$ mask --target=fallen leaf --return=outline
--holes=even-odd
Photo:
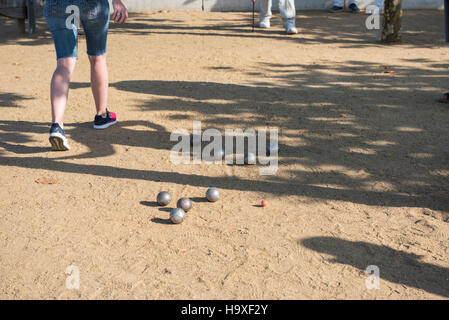
[[[40,178],[34,181],[37,183],[40,184],[58,184],[60,180],[53,178],[40,177],[42,178]]]

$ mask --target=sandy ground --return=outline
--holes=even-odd
[[[73,150],[61,154],[49,151],[48,134],[50,117],[49,84],[55,61],[54,46],[42,20],[36,37],[20,36],[14,21],[0,17],[0,298],[87,299],[137,298],[154,299],[208,298],[271,299],[410,299],[449,298],[449,108],[433,101],[436,95],[449,89],[449,52],[443,41],[443,15],[441,11],[407,11],[404,18],[403,45],[381,46],[376,33],[364,30],[364,15],[301,12],[298,17],[299,36],[285,36],[277,14],[271,30],[250,32],[250,13],[152,12],[132,15],[126,27],[113,25],[109,37],[110,109],[118,113],[119,124],[101,133],[90,128],[94,110],[89,84],[89,67],[83,37],[80,42],[80,58],[72,81],[65,127]],[[192,129],[192,120],[202,120],[204,128],[279,128],[280,151],[277,175],[261,176],[257,166],[191,164],[174,166],[170,161],[170,133],[178,128]],[[154,203],[158,191],[169,190],[175,200],[185,195],[194,199],[194,206],[183,225],[169,224],[167,211]],[[371,264],[380,267],[380,289],[367,290],[365,269]],[[66,290],[66,268],[72,264],[80,269],[80,290]],[[203,202],[204,191],[211,185],[220,188],[223,197],[215,204]],[[55,184],[36,183],[39,178],[54,179]],[[257,206],[263,198],[270,203],[265,209]]]

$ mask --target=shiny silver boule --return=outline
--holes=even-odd
[[[177,208],[181,208],[182,209],[187,213],[192,207],[192,201],[188,198],[180,198],[177,203]]]
[[[206,193],[206,197],[209,202],[215,202],[219,200],[220,198],[220,193],[218,189],[214,187],[210,188],[209,188]]]
[[[175,224],[179,224],[183,222],[185,220],[186,214],[184,210],[180,208],[175,208],[170,211],[170,220]]]
[[[171,200],[171,197],[169,193],[165,191],[161,191],[157,196],[157,203],[161,206],[165,206],[169,204]]]
[[[244,159],[244,163],[247,165],[252,165],[256,164],[256,162],[257,158],[255,154],[251,153],[246,153]]]

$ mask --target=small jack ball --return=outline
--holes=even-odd
[[[261,204],[263,208],[264,207],[267,207],[268,206],[268,202],[266,200],[262,200]]]
[[[171,200],[171,196],[168,192],[164,191],[161,191],[157,196],[157,203],[161,206],[165,206],[169,204]]]
[[[210,188],[209,188],[206,193],[206,197],[209,202],[215,202],[219,200],[220,198],[220,193],[218,189],[214,187]]]
[[[179,208],[183,209],[186,213],[192,208],[192,201],[188,198],[180,198],[177,203],[177,208]]]
[[[170,219],[174,224],[178,224],[182,223],[185,219],[186,215],[184,210],[180,208],[175,208],[170,211]]]

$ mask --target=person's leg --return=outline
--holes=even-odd
[[[57,60],[57,65],[56,69],[53,74],[51,82],[51,97],[52,119],[52,123],[58,123],[62,128],[64,121],[64,113],[67,101],[68,96],[69,86],[70,79],[75,67],[76,61],[76,57],[69,57],[67,58],[61,58]]]
[[[348,6],[349,10],[353,13],[358,13],[360,12],[360,8],[359,10],[357,3],[357,0],[349,0]]]
[[[283,20],[284,26],[288,34],[296,34],[297,30],[295,24],[296,11],[295,6],[294,0],[279,0],[279,5],[281,16]]]
[[[61,58],[57,60],[57,67],[53,74],[51,82],[51,91],[50,95],[52,115],[52,124],[50,130],[49,140],[52,146],[52,150],[57,151],[65,151],[70,149],[63,127],[64,125],[64,114],[67,102],[69,88],[69,84],[71,76],[75,67],[76,61],[76,57],[68,57],[66,58]]]
[[[295,4],[294,0],[279,0],[279,7],[281,16],[283,20],[294,19],[295,19],[296,13]]]
[[[259,27],[264,28],[269,28],[270,26],[270,20],[272,16],[272,12],[271,10],[272,4],[272,0],[261,0],[260,3],[260,16]]]
[[[107,38],[109,23],[109,4],[107,0],[99,0],[94,2],[92,1],[87,3],[87,13],[82,12],[82,22],[86,38],[87,50],[91,67],[91,87],[95,102],[96,110],[96,115],[94,119],[94,129],[104,129],[116,123],[117,119],[116,114],[107,110],[108,96],[108,74],[106,61],[107,45]]]
[[[106,111],[108,99],[108,74],[106,60],[107,36],[109,24],[109,3],[105,0],[92,1],[82,0],[81,19],[86,38],[87,49],[90,65],[91,88],[95,103],[96,111],[96,115],[106,115]]]
[[[333,6],[340,7],[344,7],[344,0],[334,0]]]
[[[338,12],[342,12],[344,8],[344,0],[334,0],[333,5],[329,10],[329,12],[334,13]]]
[[[70,2],[61,1],[61,4],[55,6],[55,2],[46,1],[44,9],[44,15],[53,38],[56,53],[57,65],[51,80],[50,93],[51,109],[52,123],[50,130],[49,140],[54,151],[64,151],[70,149],[63,127],[64,123],[64,112],[66,107],[68,95],[70,79],[75,67],[77,56],[77,27],[76,19],[68,22],[64,4],[69,5]]]
[[[92,93],[94,97],[97,115],[105,115],[107,106],[108,94],[108,86],[109,84],[108,79],[108,75],[106,59],[106,54],[96,56],[89,56],[89,59],[91,67],[91,87]]]

